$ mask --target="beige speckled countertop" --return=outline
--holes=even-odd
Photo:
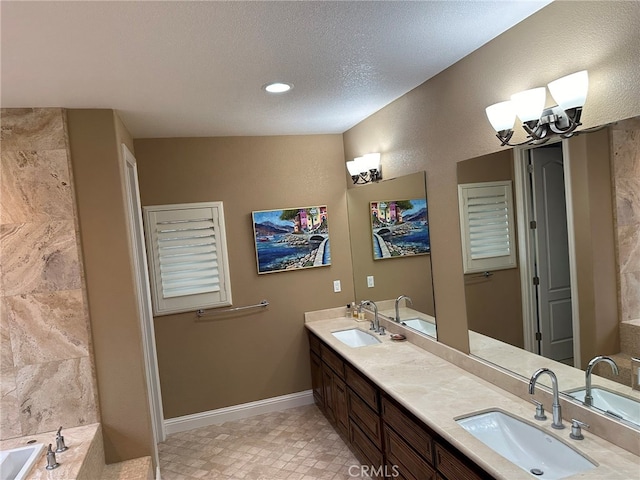
[[[569,440],[570,425],[565,421],[567,428],[560,431],[550,428],[551,419],[541,422],[533,420],[534,406],[528,402],[410,342],[393,342],[388,335],[381,337],[382,343],[378,345],[356,348],[349,347],[332,336],[330,332],[354,327],[366,330],[368,325],[343,317],[337,317],[338,308],[323,312],[311,312],[305,316],[307,327],[394,398],[448,441],[489,473],[499,479],[512,480],[531,480],[532,475],[505,459],[460,427],[454,419],[461,416],[487,409],[498,408],[511,413],[544,429],[548,434],[559,438],[598,464],[597,469],[565,478],[578,479],[623,480],[640,479],[640,457],[633,454],[599,437],[587,430],[583,441]],[[640,432],[636,438],[640,443]]]

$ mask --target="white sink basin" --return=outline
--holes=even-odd
[[[640,427],[640,402],[634,399],[600,387],[592,387],[592,393],[593,401],[592,406],[598,409]],[[584,402],[585,394],[585,389],[578,389],[580,390],[565,392],[570,396]]]
[[[40,443],[4,451],[0,451],[0,480],[21,480],[26,478],[29,472],[38,458],[40,453],[43,449],[44,445]]]
[[[362,330],[355,328],[333,332],[332,335],[345,344],[351,347],[359,347],[379,344],[381,341],[375,336]]]
[[[419,318],[412,318],[414,319],[401,320],[401,324],[402,324],[420,332],[436,338],[436,328],[435,324]]]
[[[535,477],[550,480],[558,480],[582,472],[593,469],[596,465],[581,454],[554,436],[535,426],[499,410],[492,410],[456,419],[457,423],[474,436],[498,453]]]

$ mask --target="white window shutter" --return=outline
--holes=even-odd
[[[464,274],[470,273],[512,268],[516,267],[515,237],[512,190],[510,181],[501,181],[458,185],[458,189],[463,256]]]
[[[201,309],[231,305],[231,292],[229,278],[227,253],[222,202],[207,202],[187,204],[152,206],[143,207],[144,219],[151,280],[154,315],[158,316]]]

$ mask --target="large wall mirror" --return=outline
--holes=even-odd
[[[383,235],[393,244],[396,238],[407,244],[411,243],[412,232],[408,226],[412,224],[417,225],[414,230],[422,229],[424,225],[428,226],[428,209],[425,172],[418,173],[353,187],[347,191],[348,214],[354,277],[355,301],[371,300],[377,303],[380,313],[388,317],[396,317],[396,299],[404,295],[398,302],[398,312],[401,322],[423,334],[436,337],[435,313],[430,252],[411,255],[393,254],[390,258],[374,259],[376,244],[384,244]],[[392,204],[397,209],[394,218],[383,225],[376,223],[372,229],[372,202],[379,203],[388,210]],[[422,199],[412,204],[406,201]],[[424,234],[417,241],[424,242]],[[377,240],[371,234],[376,232]],[[423,203],[426,211],[422,212]]]
[[[591,360],[600,355],[612,355],[619,367],[619,374],[615,376],[609,363],[601,362],[594,367],[592,383],[603,397],[612,394],[628,406],[619,411],[596,400],[592,406],[640,430],[640,391],[633,389],[631,358],[640,355],[629,324],[640,323],[640,282],[640,263],[633,251],[640,248],[640,196],[640,119],[635,118],[560,142],[501,152],[460,162],[457,166],[458,185],[511,181],[516,227],[511,239],[511,247],[517,250],[517,267],[465,273],[465,296],[468,320],[470,353],[528,379],[537,368],[546,367],[557,373],[560,390],[577,401],[584,401],[585,371]]]

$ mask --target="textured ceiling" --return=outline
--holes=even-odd
[[[112,2],[90,1],[66,2],[1,1],[1,102],[3,107],[60,106],[70,108],[115,108],[135,138],[152,137],[341,133],[441,71],[552,1],[361,1],[155,2]],[[266,94],[260,86],[277,79],[295,84],[291,92],[275,96]]]

